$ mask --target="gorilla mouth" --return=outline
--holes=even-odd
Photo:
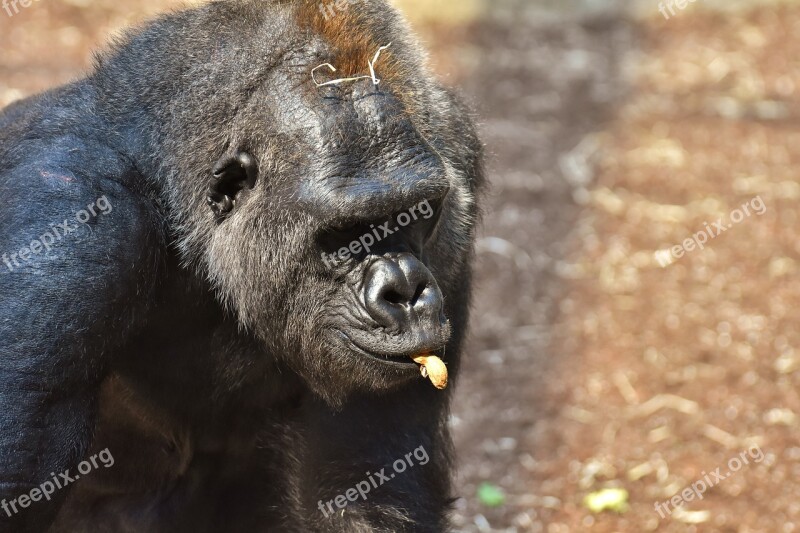
[[[361,355],[384,364],[389,364],[396,367],[409,368],[416,370],[419,366],[412,359],[413,355],[394,355],[383,353],[376,353],[363,348],[351,342],[351,346],[355,351]]]
[[[385,365],[389,365],[397,368],[408,369],[412,369],[417,373],[418,365],[413,359],[414,356],[425,351],[424,349],[416,350],[407,354],[393,354],[376,352],[361,346],[352,339],[351,337],[341,330],[336,330],[346,341],[350,349],[362,356]]]

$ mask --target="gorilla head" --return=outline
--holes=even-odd
[[[208,4],[190,45],[155,25],[131,39],[159,40],[146,48],[163,50],[162,59],[150,63],[154,72],[135,72],[122,61],[110,61],[98,83],[107,100],[118,100],[112,108],[143,117],[141,122],[166,124],[161,130],[148,132],[147,145],[158,147],[149,158],[169,196],[169,211],[182,260],[201,269],[231,313],[268,346],[269,352],[295,370],[315,392],[336,405],[353,392],[390,390],[420,376],[412,355],[434,351],[452,365],[445,352],[453,353],[465,327],[470,253],[477,213],[473,198],[481,184],[480,149],[471,122],[460,103],[434,80],[398,14],[383,1],[353,3],[343,11],[323,14],[316,0],[259,2],[243,1]],[[126,83],[138,109],[119,101]],[[120,132],[132,140],[142,132],[135,120],[132,132]],[[374,64],[374,80],[369,69],[377,51],[388,44]],[[322,81],[367,76],[331,85]],[[139,79],[158,80],[153,86],[142,87]],[[336,68],[317,69],[315,82],[311,71],[326,63]],[[164,102],[163,93],[181,96]]]

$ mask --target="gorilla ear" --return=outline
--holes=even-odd
[[[219,160],[214,167],[212,181],[207,194],[207,202],[218,220],[222,220],[233,210],[237,196],[244,189],[252,189],[255,185],[258,174],[258,164],[253,156],[245,152],[238,152],[233,155],[226,156]]]

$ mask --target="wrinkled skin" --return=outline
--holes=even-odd
[[[89,77],[9,106],[0,116],[0,278],[0,497],[11,501],[105,448],[115,460],[15,513],[0,512],[0,531],[120,531],[445,532],[450,502],[451,450],[445,422],[450,389],[439,392],[421,376],[412,356],[432,351],[444,360],[453,381],[467,321],[472,247],[482,184],[481,147],[465,107],[433,79],[402,19],[382,1],[366,2],[326,20],[311,1],[240,0],[219,2],[161,18],[132,33],[100,58]],[[431,457],[333,513],[323,512],[326,503],[420,446]],[[53,225],[72,218],[102,196],[114,210],[92,216],[43,252],[19,255]],[[379,84],[368,78],[320,87],[310,79],[313,67],[331,62],[341,77],[369,74],[367,60],[389,42],[375,66]],[[376,237],[369,249],[331,257],[366,234]],[[415,213],[406,226],[398,224],[400,213]]]

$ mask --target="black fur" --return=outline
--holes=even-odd
[[[431,76],[404,22],[384,1],[356,4],[335,23],[356,42],[392,44],[375,67],[381,84],[366,79],[318,88],[310,79],[311,68],[336,59],[342,45],[303,21],[316,4],[302,0],[229,0],[166,16],[136,31],[99,58],[93,72],[84,79],[12,105],[0,115],[0,305],[0,497],[10,501],[107,447],[115,461],[9,517],[0,509],[0,531],[285,532],[438,532],[447,530],[452,452],[445,423],[449,392],[434,389],[411,364],[393,363],[420,351],[437,350],[454,376],[467,321],[471,254],[482,177],[481,148],[465,108]],[[446,323],[437,322],[433,310],[414,331],[379,326],[364,309],[365,272],[404,253],[443,295]],[[365,229],[425,201],[438,208],[437,225],[398,232],[367,253],[329,266],[320,257]],[[429,458],[328,517],[317,507],[422,446]],[[36,254],[33,243],[68,218],[75,228]],[[76,224],[73,218],[93,204],[96,214]]]

